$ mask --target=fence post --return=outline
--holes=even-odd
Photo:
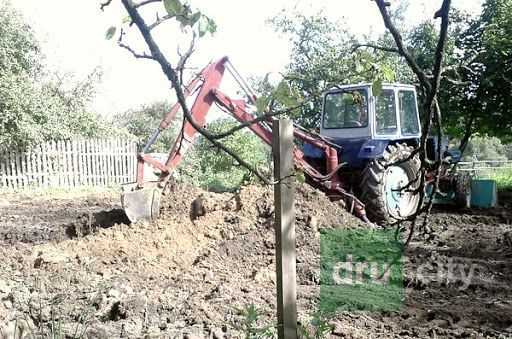
[[[294,170],[293,151],[294,147],[293,140],[293,125],[289,119],[273,120],[273,143],[274,169],[274,180],[279,181],[274,186],[275,214],[276,249],[277,304],[278,332],[278,339],[297,339],[296,275],[296,247],[294,201]]]

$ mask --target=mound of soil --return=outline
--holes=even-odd
[[[87,338],[140,337],[194,337],[233,338],[244,337],[244,310],[253,304],[261,312],[258,325],[275,323],[275,238],[273,224],[273,194],[271,189],[258,186],[244,187],[239,194],[215,194],[187,186],[180,186],[163,196],[161,217],[153,223],[129,224],[119,207],[117,196],[87,196],[65,199],[11,200],[0,207],[0,255],[3,259],[0,281],[0,338],[13,332],[15,326],[30,333],[51,332],[52,325],[58,324],[65,334],[84,333]],[[512,293],[508,287],[512,281],[512,232],[510,208],[506,207],[488,211],[463,211],[437,210],[432,217],[433,234],[417,236],[406,253],[405,269],[406,299],[402,311],[381,313],[341,313],[329,322],[332,329],[331,337],[353,338],[504,337],[512,335]],[[319,230],[326,228],[359,228],[367,226],[345,211],[340,204],[332,202],[322,193],[304,185],[297,187],[296,204],[298,310],[301,323],[308,323],[317,307],[319,295]],[[428,276],[429,269],[450,264],[450,259],[473,266],[477,277],[464,291],[460,283],[441,276]],[[195,218],[192,204],[200,196],[206,214]],[[418,267],[426,267],[424,275],[417,275]]]

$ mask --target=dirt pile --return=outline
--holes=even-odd
[[[274,265],[273,196],[271,190],[257,186],[246,187],[238,194],[216,194],[202,191],[194,187],[182,186],[163,197],[161,216],[155,223],[129,225],[116,204],[112,204],[113,209],[104,209],[105,200],[95,201],[88,199],[87,208],[76,208],[80,201],[48,201],[49,205],[58,205],[39,215],[17,217],[12,209],[2,232],[15,235],[6,239],[0,249],[6,264],[0,275],[1,299],[6,300],[0,308],[0,322],[12,325],[15,318],[23,319],[33,331],[56,321],[69,333],[72,329],[85,330],[100,337],[138,336],[144,334],[162,336],[192,328],[202,331],[229,331],[241,323],[240,310],[251,304],[270,311],[274,304]],[[296,206],[299,261],[298,265],[299,279],[307,285],[316,284],[319,276],[318,263],[319,228],[339,226],[354,227],[363,224],[335,203],[331,203],[325,195],[305,185],[297,188]],[[59,236],[16,237],[35,227],[42,220],[48,220],[48,225],[38,229],[42,235],[47,228],[52,228],[51,220],[56,221],[52,230]],[[190,218],[191,204],[199,195],[203,198],[207,214],[194,220]],[[74,212],[76,217],[72,220],[68,217]]]
[[[162,199],[162,218],[152,223],[129,225],[119,209],[118,196],[85,196],[68,199],[28,199],[10,200],[0,208],[0,254],[3,260],[0,272],[0,327],[5,335],[17,325],[32,333],[42,330],[56,334],[64,332],[70,335],[84,333],[90,338],[137,337],[211,337],[215,338],[240,337],[246,318],[243,310],[254,304],[261,311],[260,324],[273,324],[275,304],[275,247],[273,223],[273,195],[270,189],[257,186],[246,187],[238,194],[215,194],[182,185]],[[512,253],[508,244],[512,230],[510,207],[486,211],[463,211],[437,210],[432,217],[433,234],[426,236],[419,234],[406,252],[405,279],[406,299],[402,311],[382,313],[342,313],[330,321],[333,337],[356,338],[504,337],[512,335],[512,293],[508,287],[512,282]],[[296,205],[298,298],[299,318],[305,324],[317,308],[319,292],[319,230],[332,227],[357,228],[366,226],[320,192],[304,185],[297,188]],[[465,290],[461,281],[453,281],[438,273],[440,267],[447,267],[452,260],[474,268],[475,278]],[[191,220],[191,204],[200,195],[204,201],[205,215]],[[424,276],[416,274],[423,267]],[[56,323],[62,330],[56,333]]]

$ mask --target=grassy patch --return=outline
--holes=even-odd
[[[327,314],[339,311],[354,311],[358,310],[381,311],[396,311],[402,306],[404,296],[402,266],[401,259],[403,251],[402,244],[395,239],[395,233],[392,229],[387,231],[375,230],[336,230],[324,230],[321,234],[321,276],[320,299],[320,310]]]

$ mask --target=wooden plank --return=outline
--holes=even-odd
[[[50,177],[50,187],[57,187],[59,184],[59,179],[57,170],[58,166],[56,155],[57,151],[57,144],[55,141],[51,141],[50,145],[49,160],[50,170],[51,168]]]
[[[43,177],[42,160],[42,149],[41,144],[40,144],[36,146],[36,168],[38,173],[37,178],[39,188],[44,186]]]
[[[131,154],[130,159],[132,163],[131,168],[131,175],[132,179],[131,179],[134,183],[136,180],[137,157],[136,159],[137,152],[137,144],[134,142],[132,142],[131,145]]]
[[[50,179],[52,176],[50,175],[51,169],[51,165],[49,156],[51,144],[50,143],[46,143],[44,147],[45,151],[43,159],[44,164],[43,162],[45,173],[45,186],[47,189],[50,185]]]
[[[10,152],[6,152],[5,156],[5,160],[6,174],[7,184],[8,188],[12,189],[14,188],[12,182],[11,178],[12,174],[10,162]]]
[[[96,186],[100,186],[102,185],[101,166],[101,155],[100,151],[101,151],[100,143],[98,139],[94,139],[93,143],[93,147],[95,151],[95,156],[94,160],[95,170]]]
[[[94,157],[94,151],[93,144],[92,140],[88,140],[89,152],[88,150],[89,155],[88,159],[89,163],[89,167],[90,179],[91,186],[93,186],[97,185],[97,184],[95,176],[95,171],[94,164],[95,166]]]
[[[78,187],[76,180],[75,160],[74,145],[74,139],[70,139],[67,144],[68,154],[69,162],[68,160],[69,179],[69,183],[71,187]]]
[[[17,155],[16,159],[17,173],[18,180],[21,186],[21,190],[23,190],[25,187],[26,189],[26,183],[24,169],[24,163],[23,159],[24,157],[22,152],[18,152]]]
[[[70,176],[70,183],[71,187],[75,188],[80,186],[78,185],[76,174],[77,175],[76,167],[75,148],[76,150],[75,143],[75,139],[71,139],[68,143],[69,156],[70,162],[69,160]]]
[[[50,141],[47,145],[46,160],[47,158],[47,173],[48,177],[47,183],[48,187],[51,187],[55,185],[55,181],[56,179],[54,170],[53,165],[54,167],[53,154],[53,146],[54,141]]]
[[[2,188],[6,189],[7,187],[7,180],[6,169],[5,158],[5,154],[2,154],[1,158],[0,156],[0,176]]]
[[[26,183],[26,187],[29,188],[32,186],[32,176],[31,165],[30,167],[32,153],[31,150],[29,150],[23,154],[22,162],[22,166],[24,171],[24,176]]]
[[[80,187],[79,176],[78,161],[79,163],[78,157],[79,159],[78,140],[76,139],[72,139],[71,146],[72,167],[72,170],[74,187]]]
[[[78,177],[78,181],[80,186],[84,186],[84,160],[83,162],[84,156],[84,152],[83,148],[84,142],[81,138],[79,141],[78,139],[76,143],[77,151],[77,163]]]
[[[112,138],[111,141],[112,149],[111,147],[112,156],[111,154],[112,160],[112,185],[116,185],[118,183],[118,179],[117,174],[119,173],[117,169],[117,162],[118,158],[117,151],[117,138]]]
[[[62,147],[62,143],[59,139],[56,143],[56,150],[55,154],[57,162],[58,183],[58,187],[64,187],[63,166]]]
[[[111,146],[110,150],[111,154],[111,186],[115,186],[117,182],[117,178],[116,177],[117,173],[116,168],[117,155],[116,138],[111,138],[110,141]]]
[[[83,159],[83,167],[84,171],[83,173],[85,181],[86,186],[91,186],[90,176],[89,157],[89,140],[84,140],[83,143],[83,150],[84,154]]]
[[[120,184],[124,183],[123,182],[123,175],[124,173],[122,163],[123,165],[122,159],[123,155],[122,154],[123,151],[122,146],[122,140],[123,139],[119,138],[117,140],[117,163],[118,179],[117,183]]]
[[[111,160],[111,149],[110,140],[106,139],[104,142],[105,159],[106,163],[105,171],[106,173],[106,184],[108,187],[111,183],[112,176],[111,169],[112,171]]]
[[[85,144],[86,148],[86,162],[85,166],[87,167],[87,184],[88,186],[92,186],[93,184],[92,177],[91,158],[91,142],[90,140],[86,140]]]
[[[121,164],[123,179],[122,183],[124,183],[128,182],[127,178],[129,178],[129,176],[128,169],[129,171],[128,163],[128,159],[127,155],[129,152],[128,148],[127,150],[128,145],[128,141],[126,140],[122,140],[121,151]]]
[[[18,184],[18,189],[23,189],[25,185],[24,186],[23,173],[21,161],[21,156],[20,152],[16,152],[15,160],[16,166],[16,176]]]
[[[63,140],[62,143],[63,165],[64,179],[64,183],[65,187],[69,188],[71,186],[70,167],[70,159],[69,154],[70,156],[69,148],[69,144],[68,140]]]
[[[39,187],[37,180],[39,174],[37,170],[36,157],[37,151],[35,146],[33,147],[32,147],[29,153],[29,160],[28,164],[30,175],[30,185],[34,187]]]
[[[13,173],[11,159],[11,152],[7,152],[6,157],[6,168],[8,176],[7,176],[9,188],[14,189],[14,184],[12,179]]]
[[[92,140],[88,140],[88,158],[89,174],[89,178],[91,186],[95,186],[97,184],[96,182],[94,164],[94,150]]]
[[[100,139],[99,141],[98,139],[98,146],[100,157],[100,165],[101,185],[104,186],[106,185],[107,174],[106,173],[106,157],[104,140]]]
[[[1,175],[2,188],[6,189],[10,188],[8,187],[7,170],[7,161],[6,163],[7,157],[7,152],[4,152],[0,158],[0,177]]]
[[[41,174],[41,176],[42,186],[46,188],[48,184],[47,178],[48,180],[47,171],[48,171],[47,166],[46,151],[47,153],[47,144],[43,142],[40,146],[41,150],[40,159],[41,163],[40,164],[42,169]]]
[[[128,174],[127,157],[128,152],[127,147],[127,140],[125,140],[121,139],[121,150],[120,148],[121,156],[121,172],[122,174],[121,183],[126,183],[130,180],[128,180],[129,176]]]
[[[113,185],[117,185],[119,183],[119,179],[118,174],[119,174],[118,167],[118,159],[119,161],[118,152],[118,139],[114,137],[111,141],[112,147],[112,174],[113,172],[112,183]]]
[[[119,177],[118,182],[119,184],[123,184],[124,182],[124,177],[123,179],[124,174],[123,157],[124,157],[123,152],[123,139],[119,138],[118,141],[118,167]]]
[[[274,177],[279,182],[274,187],[275,211],[276,258],[277,297],[278,339],[297,339],[296,275],[296,246],[294,200],[294,170],[293,151],[294,147],[293,138],[293,125],[290,119],[282,119],[273,121],[273,137]]]
[[[17,190],[21,189],[22,187],[19,181],[18,174],[18,170],[17,166],[18,162],[18,153],[16,152],[12,152],[11,155],[11,161],[13,181],[15,187],[13,187]]]
[[[66,146],[67,142],[64,140],[60,142],[61,153],[60,151],[61,157],[61,162],[62,182],[63,186],[67,188],[69,187],[69,183],[68,178],[69,180],[68,166],[67,168],[68,162],[67,150]]]
[[[106,185],[108,186],[111,184],[112,176],[111,153],[112,152],[111,148],[111,145],[110,140],[106,139],[105,141],[104,139],[104,146],[106,165],[105,171],[106,175]]]
[[[113,151],[111,139],[106,139],[108,140],[105,140],[106,147],[107,171],[107,186],[111,186],[113,182],[113,172],[112,155]]]
[[[31,165],[31,161],[32,153],[31,149],[30,149],[23,153],[22,160],[22,166],[24,173],[24,178],[26,183],[26,187],[30,189],[33,185],[32,181],[32,174],[33,176]]]
[[[53,141],[51,143],[51,160],[52,176],[54,179],[52,185],[51,183],[51,187],[59,187],[60,185],[60,160],[58,154],[58,146],[57,142]]]
[[[96,163],[95,158],[96,160],[96,156],[94,153],[96,150],[94,146],[93,140],[89,140],[89,163],[91,186],[97,186],[98,184],[96,176]]]
[[[23,165],[27,187],[32,187],[33,185],[32,181],[33,181],[32,175],[33,175],[32,169],[31,166],[32,151],[28,149],[28,152],[24,153],[23,158],[24,165]]]
[[[117,169],[117,165],[116,163],[118,159],[117,148],[117,140],[118,139],[115,138],[111,139],[111,168],[112,178],[111,185],[113,186],[117,184],[118,182],[117,173],[118,173]]]
[[[37,153],[35,146],[32,146],[30,150],[27,165],[29,173],[29,185],[34,188],[38,188],[39,186],[37,182],[37,177],[38,173],[35,160],[36,156],[36,151]]]

